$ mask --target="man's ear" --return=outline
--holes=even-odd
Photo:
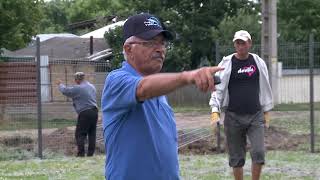
[[[132,46],[128,45],[130,44],[126,44],[122,46],[124,47],[123,48],[127,54],[130,54],[132,49]]]
[[[252,45],[252,41],[249,41],[249,46],[251,49]]]

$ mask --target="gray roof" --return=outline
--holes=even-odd
[[[41,41],[40,50],[40,54],[42,55],[46,55],[53,58],[64,58],[71,59],[82,58],[90,56],[90,38],[83,38],[59,37],[55,37],[42,42]],[[36,52],[36,46],[33,45],[28,47],[11,52],[6,54],[8,56],[35,56]],[[93,38],[93,53],[99,52],[108,48],[109,48],[104,38]]]
[[[12,52],[13,51],[8,50],[5,48],[1,48],[0,50],[0,54],[3,53],[1,54],[5,55]]]
[[[55,37],[79,37],[79,36],[69,33],[58,33],[56,34],[38,34],[34,37],[31,39],[34,41],[36,41],[36,37],[39,37],[40,38],[40,42],[42,42]]]

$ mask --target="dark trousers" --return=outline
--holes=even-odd
[[[95,150],[96,136],[96,128],[98,117],[98,110],[97,108],[93,108],[81,112],[78,116],[78,119],[76,127],[75,136],[78,149],[78,153],[77,156],[84,156],[85,154],[85,140],[88,135],[88,147],[87,156],[91,156],[93,155]]]

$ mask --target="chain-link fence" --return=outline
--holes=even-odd
[[[30,153],[34,149],[33,142],[37,140],[37,136],[36,132],[37,128],[36,120],[37,114],[37,84],[36,63],[34,57],[26,58],[3,58],[2,56],[0,63],[0,109],[1,113],[0,118],[0,140],[1,146],[0,150],[4,153],[9,155],[13,152],[24,151],[23,153],[28,153],[32,156]],[[29,129],[33,131],[25,130]]]
[[[278,78],[279,88],[278,97],[279,95],[279,103],[271,113],[271,128],[267,129],[266,144],[269,149],[288,149],[293,150],[297,149],[302,150],[309,151],[313,149],[318,153],[320,150],[320,141],[319,137],[320,123],[320,84],[316,82],[320,82],[320,42],[311,42],[307,43],[280,43],[278,46],[278,61],[281,65],[280,74]],[[203,94],[194,87],[188,86],[174,92],[169,95],[169,100],[176,106],[195,106],[199,105],[204,106],[208,106],[208,100],[210,97],[210,93]],[[220,62],[223,56],[226,56],[235,52],[234,47],[229,45],[220,45],[217,43],[215,48],[216,58],[216,65]],[[261,51],[261,45],[254,45],[250,51],[259,55]],[[311,76],[310,71],[310,56],[313,61],[313,82],[310,81]],[[314,104],[311,105],[311,92],[313,93],[313,98]],[[315,110],[312,111],[311,106]]]
[[[68,98],[60,93],[57,85],[55,81],[60,80],[67,86],[74,85],[74,74],[77,72],[83,72],[87,75],[85,78],[95,86],[97,90],[97,103],[100,108],[101,94],[106,74],[105,70],[109,68],[109,64],[106,62],[93,62],[86,59],[51,59],[48,69],[49,73],[48,74],[50,80],[47,92],[47,98],[42,102],[43,112],[42,110],[43,117],[43,121],[50,124],[43,130],[43,149],[49,151],[55,152],[60,151],[65,154],[70,155],[76,154],[76,148],[74,135],[77,116],[73,108],[72,99]],[[104,151],[103,141],[99,140],[102,136],[101,123],[101,113],[98,120],[98,126],[97,135],[98,139],[97,148],[97,153]]]
[[[77,116],[73,108],[72,100],[64,96],[60,93],[56,84],[56,80],[60,80],[67,86],[75,84],[74,79],[74,73],[80,71],[85,72],[87,80],[94,84],[97,90],[97,102],[100,107],[101,93],[106,75],[106,71],[110,68],[109,62],[93,62],[86,59],[50,59],[45,56],[41,56],[40,61],[40,70],[41,94],[37,94],[37,69],[36,58],[22,58],[2,57],[0,63],[0,108],[1,112],[0,121],[0,141],[2,154],[2,158],[6,158],[15,157],[34,157],[39,151],[38,132],[38,113],[41,113],[41,123],[42,151],[47,154],[54,153],[62,153],[68,155],[76,154],[76,148],[74,134]],[[97,136],[102,138],[101,122],[101,118],[99,118]],[[103,142],[99,141],[97,145],[97,152],[104,152]],[[39,95],[41,102],[41,111],[39,111],[38,104]]]
[[[282,63],[282,66],[284,70],[289,69],[308,69],[309,67],[309,50],[310,44],[308,43],[282,43],[278,44],[278,61]],[[216,51],[216,63],[219,63],[221,61],[222,57],[230,54],[234,53],[234,47],[229,45],[221,45],[217,44]],[[320,42],[313,42],[314,52],[314,67],[316,68],[320,68]],[[261,55],[261,45],[256,45],[254,43],[251,49],[251,52],[256,54]]]
[[[97,90],[97,101],[100,107],[101,94],[105,78],[110,67],[109,61],[91,61],[85,58],[81,59],[55,59],[42,56],[40,60],[40,83],[41,93],[37,93],[37,66],[35,57],[21,58],[1,57],[0,62],[0,146],[1,154],[0,159],[33,157],[38,155],[39,149],[38,136],[39,130],[38,113],[41,113],[42,141],[41,149],[46,155],[54,153],[69,155],[76,155],[76,148],[74,133],[77,116],[72,105],[72,100],[65,97],[58,90],[55,80],[60,79],[66,85],[74,84],[73,74],[78,71],[84,72],[88,81],[94,84]],[[310,150],[310,90],[310,78],[308,61],[309,57],[309,43],[291,44],[279,44],[279,60],[283,65],[282,75],[280,79],[280,99],[281,105],[277,105],[275,110],[271,112],[272,118],[271,127],[268,131],[267,145],[270,149],[285,148]],[[176,106],[208,106],[208,113],[185,114],[177,113],[179,134],[180,144],[186,147],[187,143],[208,137],[212,132],[208,129],[210,111],[208,105],[210,94],[203,94],[190,85],[169,94],[169,102]],[[314,84],[313,88],[314,94],[314,111],[315,147],[316,151],[320,151],[320,141],[319,137],[320,127],[320,83],[320,73],[319,69],[320,59],[320,43],[314,43]],[[97,146],[96,153],[104,152],[104,147],[102,139],[101,118],[101,111],[99,117],[97,135]],[[228,55],[234,51],[234,47],[219,46],[219,56]],[[253,52],[259,54],[261,46],[254,46]],[[41,99],[41,112],[38,107],[38,99]],[[204,147],[203,144],[194,147]],[[213,143],[206,140],[204,143]]]

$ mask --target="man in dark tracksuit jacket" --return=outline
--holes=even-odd
[[[58,87],[60,92],[64,95],[68,97],[72,98],[74,108],[78,115],[77,125],[76,127],[75,136],[78,149],[77,157],[81,157],[85,156],[85,140],[88,135],[88,149],[87,156],[93,156],[95,150],[96,134],[96,128],[98,116],[98,110],[96,100],[96,88],[92,84],[85,80],[85,74],[82,72],[76,72],[75,75],[75,81],[76,85],[68,87],[62,84],[61,80],[57,80]]]

